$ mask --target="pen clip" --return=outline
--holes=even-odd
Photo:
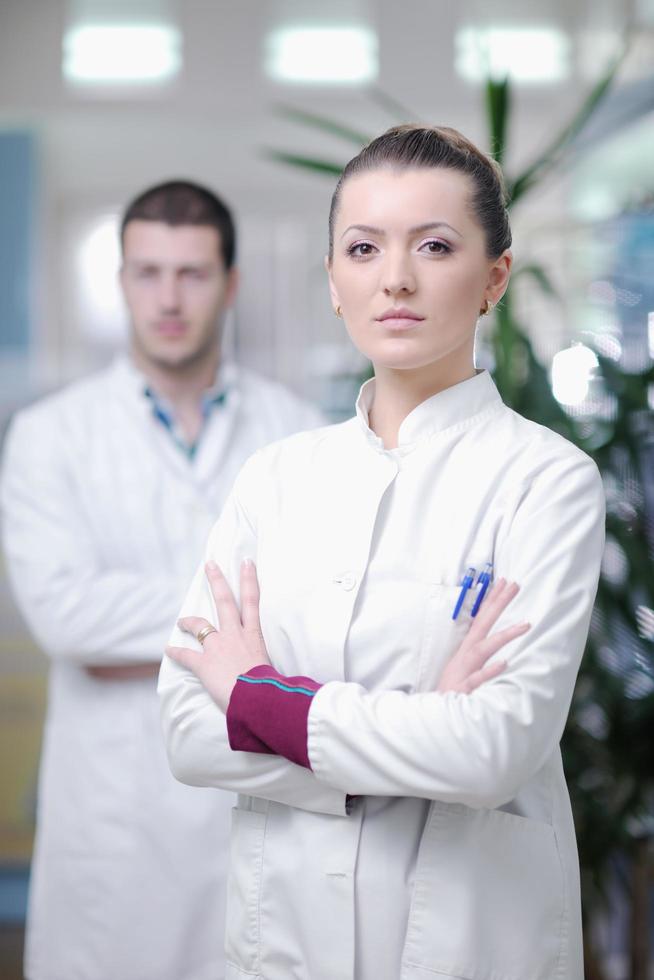
[[[461,590],[452,615],[452,620],[456,620],[462,607],[464,601],[468,590],[472,587],[474,581],[474,577],[476,573],[476,569],[472,567],[469,567],[461,583]]]
[[[491,582],[493,568],[492,563],[486,563],[484,570],[479,575],[477,581],[476,586],[480,587],[474,602],[471,612],[471,617],[475,618],[484,599]]]

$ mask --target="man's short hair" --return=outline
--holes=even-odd
[[[152,187],[144,191],[127,206],[122,219],[120,233],[121,245],[124,245],[125,228],[130,221],[137,220],[162,222],[174,227],[185,225],[210,226],[218,231],[222,257],[226,269],[230,269],[235,260],[236,242],[234,222],[229,208],[212,192],[206,188],[193,182],[182,180],[172,180]]]

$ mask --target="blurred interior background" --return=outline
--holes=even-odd
[[[489,0],[406,0],[238,0],[0,0],[0,433],[16,408],[105,362],[125,343],[126,321],[115,277],[119,259],[117,224],[123,205],[144,187],[175,176],[205,182],[233,205],[238,225],[242,289],[228,328],[228,348],[237,358],[319,403],[335,420],[349,414],[365,364],[361,363],[330,308],[323,267],[329,202],[337,171],[367,139],[400,120],[453,125],[501,159],[513,194],[512,215],[518,274],[510,295],[479,343],[478,362],[492,369],[505,398],[520,411],[565,433],[594,455],[604,474],[609,502],[608,544],[596,615],[564,745],[582,857],[588,976],[601,980],[646,980],[653,956],[652,868],[654,741],[654,424],[654,0]],[[37,765],[45,697],[46,662],[26,635],[0,573],[0,974],[17,977],[33,827]]]

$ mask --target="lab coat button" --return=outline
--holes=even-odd
[[[356,577],[352,573],[348,573],[342,576],[341,583],[342,588],[347,591],[351,591],[355,587],[356,583]]]

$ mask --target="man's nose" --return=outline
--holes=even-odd
[[[172,273],[166,273],[160,277],[158,295],[160,308],[165,311],[178,311],[181,304],[181,292],[179,283],[177,277]]]

